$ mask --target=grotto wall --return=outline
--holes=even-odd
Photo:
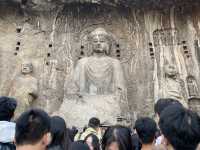
[[[66,93],[65,87],[67,83],[65,82],[79,59],[90,54],[85,37],[93,30],[98,27],[103,27],[114,37],[113,48],[111,54],[112,57],[119,59],[123,67],[126,80],[127,90],[127,97],[130,108],[131,115],[134,120],[137,116],[146,115],[153,116],[153,105],[158,98],[170,96],[183,99],[195,110],[200,110],[199,106],[200,70],[200,17],[199,4],[196,0],[188,3],[169,1],[169,3],[151,1],[150,4],[144,1],[141,4],[136,1],[116,1],[112,3],[104,1],[82,1],[76,2],[68,1],[67,3],[63,0],[58,2],[52,1],[44,1],[34,0],[30,1],[10,0],[10,1],[0,1],[0,95],[10,95],[13,87],[20,89],[17,85],[16,78],[20,76],[23,62],[28,61],[32,63],[33,67],[33,71],[30,76],[35,78],[34,83],[37,85],[36,98],[30,102],[30,107],[40,107],[51,113],[57,111],[62,103]],[[20,90],[28,93],[27,89],[33,83],[31,82]],[[173,77],[166,71],[167,66],[173,70],[174,75]]]

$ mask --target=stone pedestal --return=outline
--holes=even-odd
[[[192,97],[188,99],[189,103],[189,108],[194,111],[198,113],[200,116],[200,97]]]
[[[117,97],[112,95],[102,95],[98,96],[90,95],[86,95],[81,98],[73,99],[74,100],[65,99],[58,113],[63,117],[64,117],[68,126],[70,126],[74,125],[79,127],[83,127],[83,126],[88,124],[89,119],[92,117],[98,117],[101,121],[101,123],[112,125],[113,125],[117,123],[117,117],[121,115],[121,111],[120,104]]]

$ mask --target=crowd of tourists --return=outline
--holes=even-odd
[[[0,97],[0,150],[74,150],[199,150],[200,138],[200,117],[197,113],[185,108],[179,101],[172,99],[159,99],[154,107],[155,114],[157,119],[153,119],[148,117],[142,117],[137,119],[132,127],[128,127],[120,125],[108,126],[102,126],[101,121],[97,118],[94,117],[88,120],[88,126],[81,131],[80,131],[75,127],[67,128],[66,123],[62,117],[56,116],[49,116],[44,110],[38,109],[31,109],[23,113],[14,121],[12,121],[14,116],[17,103],[14,98],[6,97]]]

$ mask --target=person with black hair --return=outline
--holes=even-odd
[[[48,114],[42,110],[38,109],[31,109],[21,114],[21,116],[17,119],[16,124],[15,140],[16,148],[18,150],[45,150],[47,146],[48,145],[49,145],[51,141],[50,126],[50,118]]]
[[[177,100],[170,98],[163,98],[159,99],[155,104],[154,107],[154,111],[157,116],[158,114],[158,118],[159,117],[162,111],[167,107],[171,105],[178,105],[182,106],[182,104]]]
[[[48,145],[48,150],[68,150],[69,146],[71,143],[70,136],[69,138],[69,133],[66,127],[66,125],[64,119],[58,116],[54,116],[52,117],[51,118],[51,126],[50,133],[51,131],[52,140],[49,146]]]
[[[14,116],[14,113],[17,106],[17,101],[13,98],[2,96],[4,97],[0,97],[0,150],[15,150],[15,147],[13,143],[14,141],[15,130],[15,126],[16,126],[14,122],[11,122],[11,120]]]
[[[83,133],[78,133],[75,138],[75,141],[84,140],[87,135],[92,134],[96,135],[99,139],[101,139],[101,135],[100,120],[98,118],[94,117],[93,117],[89,120],[88,127]]]
[[[105,132],[104,136],[103,134],[102,143],[102,150],[133,150],[131,135],[131,130],[129,128],[122,126],[117,125],[115,126],[109,127]]]
[[[159,126],[164,136],[166,143],[168,142],[174,149],[175,150],[194,150],[197,148],[198,144],[200,141],[200,118],[197,113],[191,111],[178,105],[171,105],[173,106],[169,106],[163,110],[160,117]]]
[[[140,150],[152,150],[153,148],[153,143],[155,139],[155,135],[157,130],[157,126],[155,121],[152,119],[148,117],[144,117],[137,119],[135,123],[135,129],[137,133],[142,144],[142,149]]]
[[[183,107],[183,105],[177,100],[170,98],[162,98],[160,99],[156,102],[154,106],[154,110],[156,117],[155,119],[158,124],[158,122],[162,111],[169,106],[174,105],[178,105]],[[159,137],[158,135],[156,139],[155,145],[159,145],[162,144],[163,138],[162,133]]]
[[[84,141],[88,146],[89,146],[90,150],[100,150],[100,142],[97,136],[93,134],[88,134],[90,135],[87,135]]]

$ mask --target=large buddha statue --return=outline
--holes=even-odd
[[[112,58],[108,56],[110,47],[109,40],[109,36],[107,32],[102,28],[98,28],[92,32],[90,36],[91,36],[91,42],[92,46],[93,54],[92,56],[83,58],[79,60],[76,66],[74,74],[74,80],[77,86],[78,90],[78,92],[82,95],[86,94],[97,95],[110,94],[114,94],[120,91],[125,91],[125,83],[122,68],[119,60]]]
[[[98,117],[103,121],[111,124],[115,124],[117,117],[122,115],[126,116],[123,110],[127,111],[128,106],[126,96],[126,89],[124,76],[122,68],[120,61],[116,59],[109,56],[109,52],[111,47],[111,40],[109,34],[102,28],[98,28],[89,34],[89,38],[91,43],[92,51],[92,55],[88,57],[85,57],[79,60],[72,74],[72,80],[68,81],[66,85],[73,83],[73,87],[68,85],[66,95],[60,111],[65,114],[65,119],[67,116],[67,122],[73,122],[68,124],[80,125],[80,126],[87,122],[89,118],[94,116]]]

